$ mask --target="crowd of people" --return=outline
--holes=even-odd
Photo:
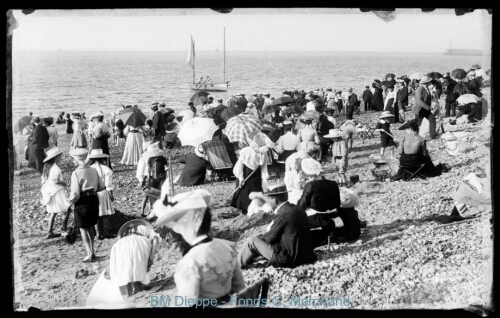
[[[435,170],[426,148],[426,140],[436,136],[435,117],[461,116],[469,110],[456,102],[462,94],[472,93],[481,98],[481,82],[471,69],[467,82],[453,80],[449,74],[434,79],[430,74],[413,81],[406,77],[388,76],[381,81],[377,80],[358,97],[351,87],[343,90],[317,89],[308,93],[302,90],[284,91],[282,96],[271,98],[269,94],[254,93],[248,99],[241,93],[225,101],[209,96],[198,105],[189,102],[188,107],[177,114],[163,103],[152,102],[150,115],[143,125],[125,125],[118,111],[107,120],[102,112],[95,113],[86,121],[83,113],[60,114],[57,120],[67,125],[66,133],[72,134],[69,153],[76,168],[71,175],[69,198],[65,193],[66,183],[58,166],[63,152],[57,146],[57,132],[50,117],[33,117],[32,123],[23,132],[29,141],[26,157],[30,166],[42,175],[42,203],[50,214],[47,239],[67,234],[68,215],[74,211],[75,228],[79,228],[86,254],[82,262],[95,261],[94,239],[113,238],[106,225],[109,216],[114,215],[113,172],[110,157],[110,145],[124,148],[120,164],[137,166],[136,177],[145,197],[139,208],[144,219],[127,224],[127,236],[122,231],[111,252],[111,278],[115,277],[122,293],[130,295],[144,288],[145,274],[151,266],[159,237],[149,223],[155,220],[155,226],[168,226],[181,235],[189,248],[185,250],[174,276],[179,295],[188,297],[225,299],[231,294],[242,290],[245,286],[241,271],[260,260],[265,261],[265,266],[292,267],[316,261],[315,248],[325,244],[329,240],[356,240],[360,235],[363,224],[355,208],[359,203],[359,197],[348,188],[352,185],[346,177],[349,153],[353,151],[353,138],[359,125],[354,118],[361,110],[381,112],[375,129],[380,133],[382,157],[388,147],[392,161],[397,148],[402,167],[425,163],[427,175],[432,176]],[[274,214],[274,219],[263,235],[249,238],[238,252],[234,243],[210,236],[212,196],[209,191],[201,189],[170,196],[170,177],[180,186],[191,186],[205,183],[211,176],[212,166],[202,142],[178,160],[185,166],[178,177],[169,176],[166,149],[179,146],[178,134],[186,122],[197,117],[211,118],[219,128],[213,135],[212,141],[222,141],[233,166],[227,170],[227,176],[235,181],[235,190],[228,203],[249,218],[260,213]],[[224,114],[248,114],[273,129],[252,132],[244,141],[231,142],[223,130],[227,119]],[[284,186],[270,189],[268,167],[274,161],[284,166]],[[407,130],[404,139],[397,145],[390,130],[390,124],[404,124],[398,128]],[[467,202],[460,203],[458,195],[452,215],[446,222],[459,220],[458,212],[466,209]],[[338,180],[328,180],[322,173],[330,165],[338,174]],[[54,232],[54,221],[57,214],[64,216],[61,234]],[[429,136],[422,137],[419,131],[425,119],[430,123]],[[478,194],[482,203],[488,201],[486,190]],[[404,180],[404,171],[400,169],[393,180]],[[445,101],[445,116],[441,112],[440,99]],[[341,218],[343,226],[337,228],[334,218]],[[409,95],[414,95],[413,105],[409,101]],[[416,116],[409,120],[410,111]],[[481,170],[481,178],[488,174]],[[475,110],[478,105],[468,105]],[[123,108],[139,108],[131,105]]]

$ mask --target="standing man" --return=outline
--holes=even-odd
[[[237,95],[236,105],[242,112],[246,112],[245,111],[247,107],[248,101],[243,93],[241,93]]]
[[[259,114],[260,114],[264,105],[264,101],[265,101],[263,97],[262,98],[262,93],[258,93],[256,99],[255,97],[254,103],[256,106],[257,111],[258,109]]]
[[[369,86],[366,86],[362,96],[365,106],[365,111],[367,111],[372,110],[371,101],[372,103],[373,94]]]
[[[358,108],[359,102],[356,94],[353,93],[353,89],[351,86],[348,90],[348,94],[346,104],[346,119],[348,120],[352,120],[353,115],[354,111]]]
[[[400,113],[399,119],[400,123],[405,121],[404,112],[408,104],[408,89],[404,80],[398,80],[396,84],[397,86],[397,90],[394,103],[395,103],[398,109],[399,115]]]
[[[442,83],[443,89],[443,93],[446,94],[445,107],[445,117],[450,117],[450,115],[455,118],[456,114],[456,106],[455,102],[457,98],[457,97],[453,92],[454,89],[457,82],[452,79],[452,78],[448,76],[444,79]]]
[[[31,142],[29,146],[29,158],[28,167],[35,169],[41,174],[43,173],[43,161],[46,156],[44,150],[45,148],[49,147],[49,135],[46,127],[43,125],[41,123],[40,117],[36,116],[33,120],[35,127],[32,134],[32,138]]]
[[[166,134],[165,127],[165,121],[164,117],[161,112],[158,111],[158,104],[157,102],[153,102],[151,108],[153,111],[153,115],[152,119],[153,123],[153,127],[155,131],[155,142],[161,141],[165,135]],[[163,146],[161,142],[158,144],[160,145],[160,149],[163,149]]]
[[[431,91],[434,86],[433,79],[428,76],[424,76],[420,81],[418,87],[415,92],[415,100],[413,108],[413,113],[416,115],[417,123],[420,126],[422,122],[423,118],[427,118],[429,122],[429,136],[432,140],[435,137],[436,133],[435,129],[436,121],[434,114],[431,111],[431,107],[432,97]]]

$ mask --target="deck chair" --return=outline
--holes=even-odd
[[[253,306],[258,307],[263,306],[267,303],[267,299],[269,287],[269,279],[267,275],[261,279],[253,284],[247,287],[238,293],[236,295],[237,307],[249,307]]]
[[[281,163],[274,159],[274,154],[278,155],[275,149],[269,148],[267,152],[267,157],[268,161],[267,165],[269,170],[270,167],[274,172],[275,180],[277,180],[279,178],[280,174],[280,169]]]
[[[224,141],[211,141],[203,143],[203,147],[211,165],[212,165],[214,176],[213,174],[212,180],[212,184],[217,175],[220,179],[225,177],[225,169],[229,169],[233,168],[233,165],[223,142]]]
[[[364,140],[367,139],[371,139],[375,137],[374,133],[376,128],[374,126],[370,125],[363,125],[364,128],[360,129],[361,128],[357,128],[357,132],[358,136],[362,139],[362,143],[364,144]]]
[[[408,181],[415,177],[418,177],[422,179],[426,179],[427,177],[421,171],[425,166],[425,162],[424,164],[408,166],[400,166],[401,169],[403,169],[403,180]],[[405,176],[409,175],[409,177]]]

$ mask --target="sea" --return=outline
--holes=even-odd
[[[165,102],[167,106],[177,111],[187,108],[187,103],[194,93],[190,88],[193,77],[192,68],[186,64],[187,52],[96,52],[64,51],[48,52],[18,51],[12,53],[13,92],[13,121],[31,112],[35,115],[56,117],[60,112],[83,111],[87,114],[103,111],[107,119],[124,105],[138,105],[142,111],[149,114],[152,101]],[[381,79],[388,73],[408,76],[416,72],[426,73],[434,71],[444,73],[460,67],[467,71],[472,64],[481,64],[483,56],[453,56],[441,54],[408,54],[324,52],[226,52],[225,79],[230,81],[228,91],[210,93],[216,98],[226,99],[237,94],[268,93],[278,98],[284,90],[303,90],[308,91],[320,88],[342,89],[352,87],[358,95],[376,79]],[[222,82],[224,78],[224,52],[196,52],[196,79],[208,75],[216,82]]]

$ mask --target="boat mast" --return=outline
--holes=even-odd
[[[192,40],[193,62],[193,84],[195,84],[195,47],[194,40]]]
[[[223,80],[224,84],[226,82],[225,79],[225,26],[224,29],[224,82]]]

